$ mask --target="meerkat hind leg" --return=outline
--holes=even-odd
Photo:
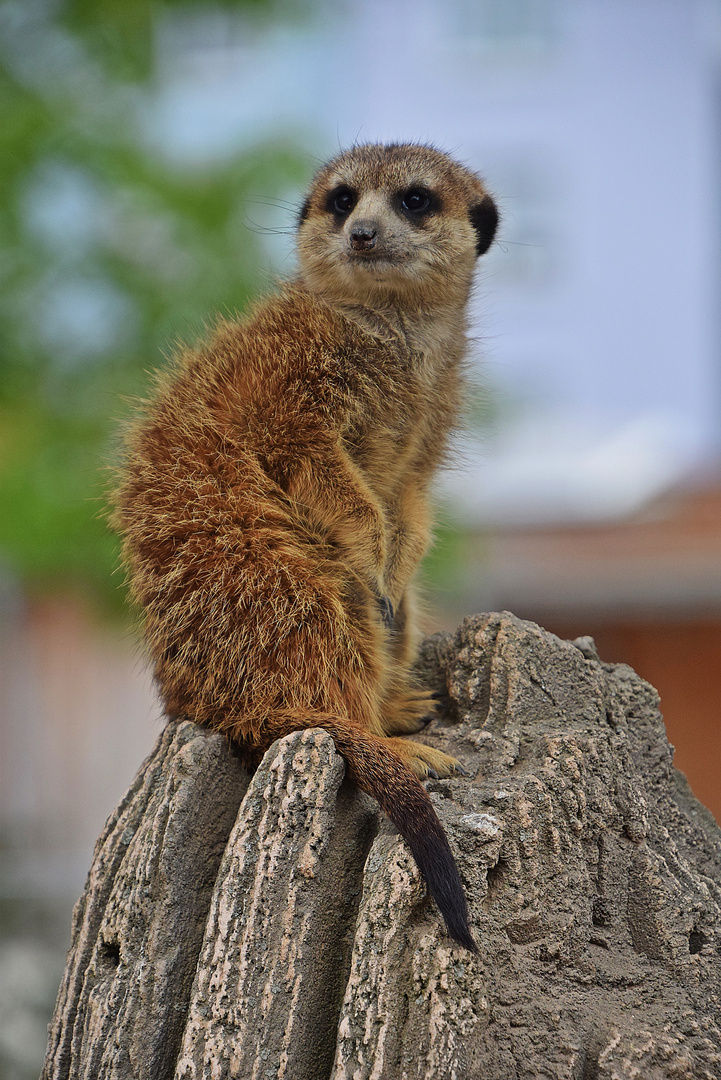
[[[414,734],[422,730],[437,716],[439,705],[437,693],[417,685],[409,670],[417,654],[416,606],[413,588],[407,587],[394,613],[394,624],[386,644],[389,666],[393,674],[383,696],[381,710],[384,735]]]
[[[465,775],[465,771],[459,761],[439,750],[413,741],[401,738],[387,738],[386,742],[394,751],[421,780],[429,777],[446,778],[459,774]]]
[[[412,687],[394,689],[387,696],[382,706],[382,714],[383,734],[388,735],[414,734],[424,729],[430,721],[436,717],[438,709],[438,701],[433,691]]]

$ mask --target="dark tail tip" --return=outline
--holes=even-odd
[[[407,819],[402,822],[396,819],[402,817],[403,813],[394,815],[392,819],[406,839],[416,862],[428,885],[430,892],[442,915],[449,934],[456,942],[472,952],[478,952],[478,946],[470,931],[467,902],[457,866],[444,831],[429,800],[424,814],[415,813],[412,827],[408,827]],[[426,798],[425,790],[420,788]]]
[[[389,790],[377,789],[373,793],[386,813],[404,837],[438,907],[451,937],[471,952],[478,952],[478,947],[470,932],[468,907],[459,872],[446,835],[425,789],[405,764],[400,763],[403,776],[396,776],[390,791],[392,798],[388,798]]]
[[[379,739],[348,725],[330,722],[325,725],[333,736],[337,747],[348,763],[350,778],[362,789],[374,797],[405,839],[445,922],[449,934],[456,942],[472,952],[478,952],[478,946],[470,932],[467,902],[457,866],[444,831],[426,790],[405,762]]]

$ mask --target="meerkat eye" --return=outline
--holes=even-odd
[[[356,194],[348,186],[342,185],[335,189],[329,194],[327,204],[327,209],[334,214],[341,216],[345,216],[351,212],[356,204],[357,198]]]
[[[435,200],[431,193],[422,188],[410,188],[401,197],[400,205],[402,210],[406,213],[415,217],[420,217],[432,211],[435,207]]]

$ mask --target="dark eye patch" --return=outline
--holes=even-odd
[[[326,202],[326,210],[338,217],[344,217],[351,213],[357,202],[357,193],[347,185],[339,185],[328,194]]]
[[[399,194],[398,201],[400,210],[412,220],[418,220],[440,209],[440,203],[437,197],[429,190],[421,186],[413,186]]]

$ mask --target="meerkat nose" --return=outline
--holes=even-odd
[[[368,224],[362,223],[358,223],[352,229],[350,235],[350,242],[353,249],[359,251],[367,250],[371,249],[375,246],[377,238],[377,230]]]

